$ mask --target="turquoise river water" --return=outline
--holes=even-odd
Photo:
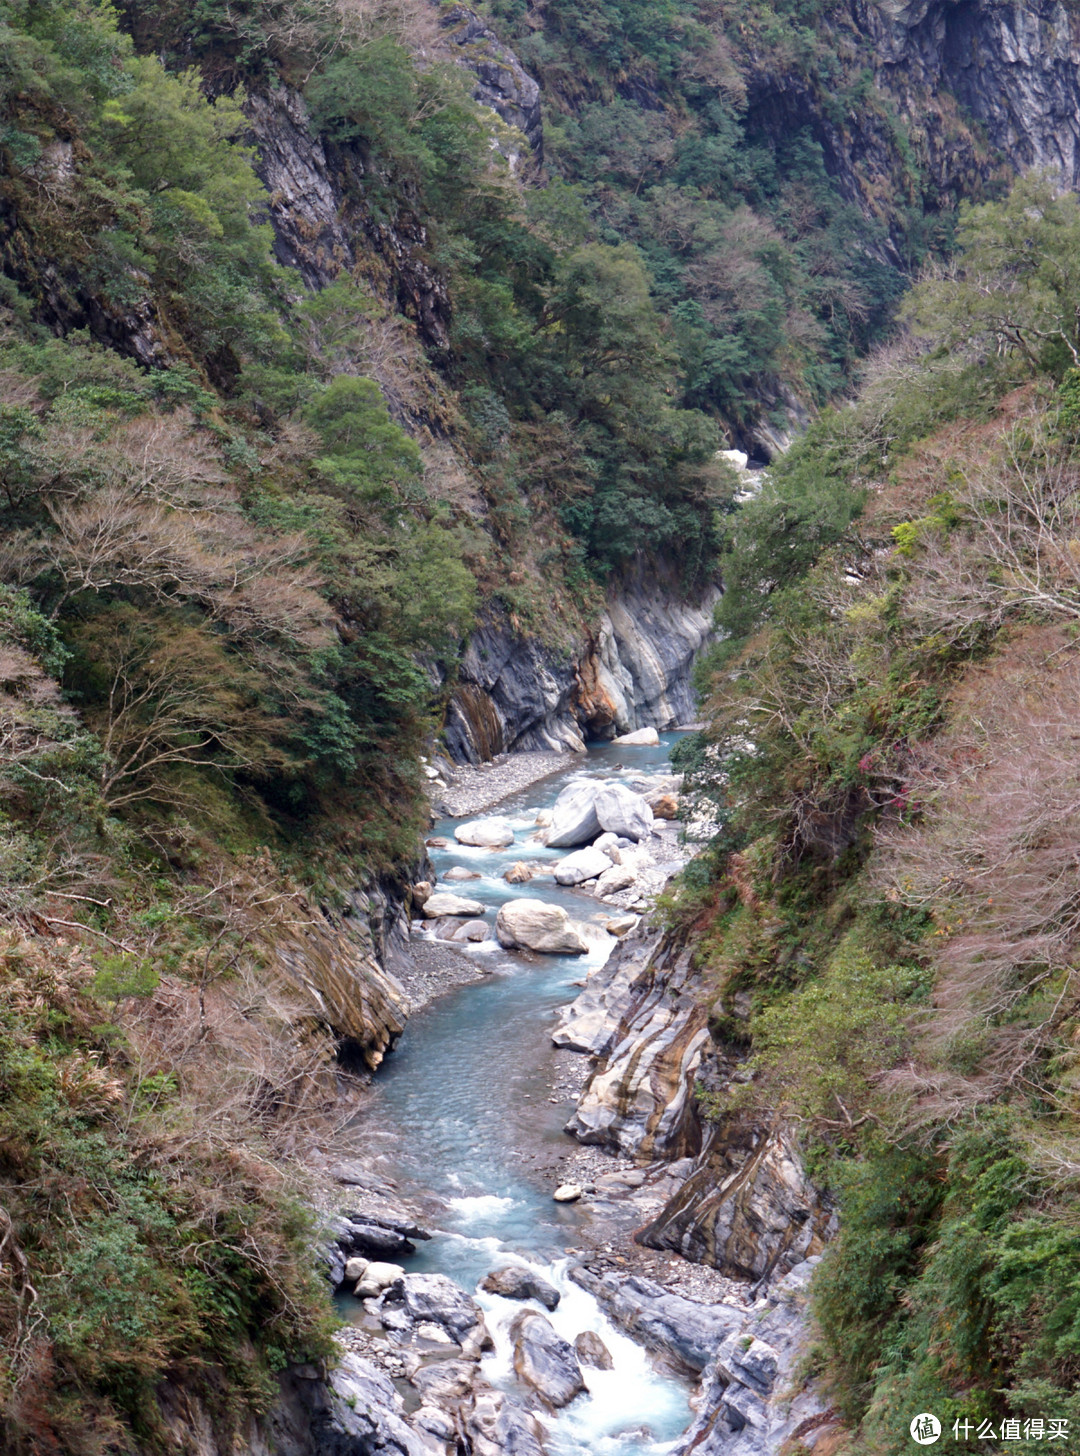
[[[370,1151],[384,1154],[401,1189],[433,1198],[446,1209],[437,1232],[406,1265],[411,1269],[443,1272],[477,1295],[497,1345],[483,1371],[493,1385],[515,1388],[507,1326],[521,1305],[476,1289],[491,1268],[522,1260],[540,1269],[563,1293],[551,1322],[570,1341],[585,1328],[599,1332],[614,1357],[613,1371],[585,1370],[589,1391],[545,1423],[551,1456],[662,1456],[692,1419],[686,1385],[654,1367],[646,1351],[612,1325],[593,1298],[567,1278],[568,1249],[575,1248],[588,1208],[552,1202],[551,1158],[569,1144],[563,1129],[574,1102],[551,1100],[553,1057],[550,1034],[557,1009],[573,999],[588,968],[603,962],[615,942],[599,929],[612,912],[588,895],[561,888],[548,877],[511,887],[501,875],[514,859],[555,860],[567,852],[531,843],[537,811],[550,805],[569,780],[594,777],[627,779],[666,774],[674,734],[664,734],[659,748],[600,746],[572,765],[484,812],[507,816],[515,826],[515,844],[501,851],[461,846],[452,839],[456,820],[438,822],[431,834],[449,839],[451,847],[429,851],[439,881],[455,863],[479,871],[481,879],[437,885],[496,908],[505,900],[528,895],[563,904],[573,918],[598,927],[587,956],[520,956],[489,941],[470,949],[490,972],[483,981],[456,989],[415,1015],[378,1074],[371,1106],[352,1129]]]

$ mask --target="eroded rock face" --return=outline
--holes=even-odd
[[[371,885],[352,894],[343,916],[312,907],[302,928],[276,930],[269,948],[276,962],[314,1015],[334,1031],[348,1054],[356,1056],[373,1071],[403,1031],[410,1003],[393,970],[403,958],[409,929],[403,891]]]
[[[448,707],[444,733],[447,750],[454,761],[477,763],[505,751],[540,749],[584,752],[584,740],[570,704],[576,680],[574,660],[581,647],[575,642],[563,654],[515,631],[505,613],[491,606],[474,631],[459,665],[459,682]]]
[[[812,1389],[801,1387],[797,1368],[806,1348],[808,1287],[817,1258],[803,1262],[772,1289],[762,1306],[744,1314],[743,1325],[722,1339],[705,1371],[695,1420],[674,1449],[672,1456],[765,1456],[783,1450],[800,1449],[803,1438],[816,1443],[839,1432],[838,1418]]]
[[[602,735],[629,732],[649,725],[661,730],[693,721],[698,710],[691,680],[693,661],[712,633],[713,610],[722,592],[712,584],[687,601],[673,579],[641,564],[611,590],[596,635],[580,662],[577,706],[591,732]]]
[[[514,52],[502,43],[481,17],[465,6],[456,5],[440,13],[440,23],[456,60],[476,77],[473,99],[494,111],[506,125],[519,131],[527,142],[538,165],[542,158],[542,127],[539,84],[524,69]]]
[[[789,1133],[782,1129],[763,1129],[731,1117],[710,1128],[707,1144],[694,1170],[659,1215],[636,1235],[637,1241],[649,1247],[674,1249],[695,1262],[708,1264],[733,1277],[757,1280],[782,1276],[809,1257],[818,1255],[836,1230],[835,1212],[808,1180]]]
[[[693,721],[698,708],[690,677],[695,657],[712,633],[713,609],[720,596],[719,586],[711,584],[687,599],[673,574],[642,565],[609,590],[607,609],[592,641],[576,637],[558,651],[516,632],[505,614],[492,607],[474,632],[459,669],[459,683],[448,708],[444,737],[451,757],[458,762],[478,762],[509,750],[550,748],[580,752],[584,747],[583,729],[603,737],[651,726],[661,730]]]
[[[556,1046],[599,1056],[606,1051],[622,1023],[628,1018],[637,998],[649,983],[651,959],[661,942],[659,933],[648,936],[628,936],[602,966],[594,968],[588,976],[584,988],[575,1000],[562,1010],[560,1021],[551,1035]]]
[[[642,964],[643,941],[632,935],[620,944],[593,985],[593,977],[554,1035],[557,1044],[594,1049],[600,1041],[600,1060],[566,1129],[582,1142],[608,1146],[645,1159],[682,1157],[700,1150],[701,1134],[693,1099],[695,1076],[704,1050],[710,1043],[702,989],[691,967],[691,953],[652,939]],[[612,1029],[611,1014],[617,1012],[619,1018]]]
[[[330,1372],[327,1382],[329,1397],[323,1408],[313,1413],[311,1421],[312,1449],[320,1456],[365,1456],[385,1453],[389,1456],[442,1456],[445,1448],[427,1433],[418,1430],[407,1421],[402,1412],[403,1403],[390,1378],[375,1366],[354,1352],[344,1352],[337,1367]]]
[[[548,1408],[560,1409],[587,1389],[574,1348],[557,1333],[546,1317],[535,1311],[527,1310],[516,1316],[509,1330],[514,1348],[514,1369],[519,1378],[534,1389]]]
[[[583,937],[562,907],[531,899],[518,899],[505,902],[500,908],[496,920],[496,935],[502,947],[510,949],[519,947],[545,954],[585,954],[588,947]]]
[[[1007,156],[1015,168],[1052,167],[1066,186],[1080,185],[1080,17],[1059,0],[1025,0],[1025,4],[999,4],[984,0],[961,5],[942,0],[886,0],[866,13],[882,83],[910,113],[917,114],[920,91],[951,93],[985,128],[989,141]]]
[[[450,304],[445,281],[427,259],[427,232],[421,222],[401,208],[391,225],[370,211],[359,188],[344,186],[346,176],[363,177],[365,167],[357,149],[340,151],[314,134],[302,96],[290,87],[282,86],[267,94],[251,91],[244,104],[256,150],[255,167],[269,194],[268,206],[278,260],[297,269],[309,289],[324,288],[353,267],[359,254],[375,254],[389,273],[388,302],[415,322],[420,336],[428,346],[440,351],[448,347]]]

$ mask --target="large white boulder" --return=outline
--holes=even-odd
[[[500,816],[493,816],[459,825],[454,830],[455,839],[460,843],[471,846],[497,848],[506,847],[514,842],[514,830],[508,819]]]
[[[595,803],[601,785],[594,782],[568,785],[560,794],[552,810],[552,821],[546,837],[546,845],[552,848],[571,847],[591,842],[600,833],[601,827],[597,817]]]
[[[597,879],[593,888],[595,893],[601,897],[621,891],[630,887],[635,883],[637,876],[634,868],[628,865],[618,864],[611,864]]]
[[[614,744],[630,746],[658,746],[660,742],[658,731],[655,727],[645,727],[616,737],[612,740]]]
[[[593,802],[593,810],[601,828],[622,837],[638,841],[651,834],[653,823],[653,813],[644,797],[619,783],[610,782],[602,785]]]
[[[505,902],[500,908],[496,920],[496,935],[503,948],[523,948],[546,954],[585,954],[588,948],[585,939],[562,907],[531,898],[522,898]]]
[[[448,892],[438,892],[431,895],[423,904],[423,912],[426,917],[433,918],[448,916],[478,917],[484,914],[486,908],[482,902],[458,896]]]
[[[607,871],[613,868],[612,862],[602,850],[591,846],[571,853],[555,866],[554,877],[558,884],[573,886],[601,876]]]

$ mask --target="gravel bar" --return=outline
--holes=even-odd
[[[453,778],[446,788],[437,788],[433,794],[432,808],[435,813],[457,818],[475,815],[497,804],[505,798],[554,773],[584,761],[584,756],[554,751],[533,751],[500,756],[489,762],[478,765],[460,765],[455,769]]]

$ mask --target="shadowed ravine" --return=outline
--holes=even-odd
[[[356,1148],[379,1158],[404,1191],[439,1205],[438,1232],[405,1266],[410,1270],[443,1272],[479,1298],[497,1346],[482,1365],[490,1382],[512,1393],[516,1387],[507,1328],[522,1304],[476,1290],[482,1277],[513,1254],[538,1266],[563,1294],[551,1322],[568,1341],[589,1328],[600,1333],[616,1363],[613,1371],[588,1370],[589,1391],[553,1417],[545,1417],[548,1450],[561,1456],[654,1456],[668,1449],[692,1419],[685,1384],[656,1370],[646,1351],[611,1324],[591,1295],[566,1278],[566,1266],[590,1213],[580,1205],[553,1203],[554,1159],[568,1146],[563,1127],[574,1108],[573,1100],[552,1101],[555,1056],[550,1037],[554,1012],[573,998],[588,968],[605,960],[613,941],[599,936],[586,956],[522,956],[488,941],[471,951],[491,970],[485,981],[453,991],[412,1018],[399,1044],[379,1072],[371,1105],[352,1128]],[[612,914],[592,897],[559,887],[546,878],[511,887],[500,876],[514,859],[556,859],[566,852],[523,843],[534,835],[536,811],[551,804],[569,779],[580,774],[620,777],[668,772],[668,752],[677,735],[666,734],[660,748],[594,747],[587,759],[503,802],[497,809],[516,824],[516,843],[505,850],[474,849],[452,843],[454,821],[439,822],[433,833],[450,839],[453,848],[430,851],[440,880],[455,863],[480,871],[483,878],[449,886],[496,908],[502,901],[528,894],[562,904],[578,921],[600,923]],[[357,1303],[347,1299],[342,1311],[359,1318]]]

